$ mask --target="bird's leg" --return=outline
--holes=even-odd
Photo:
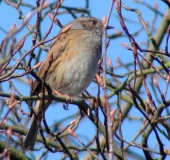
[[[63,107],[64,109],[68,109],[69,104],[72,102],[73,98],[70,96],[66,94],[64,95],[59,92],[55,89],[52,89],[55,95],[56,94],[58,96],[65,97],[66,101],[63,103]]]

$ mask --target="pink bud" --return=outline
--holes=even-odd
[[[12,132],[12,127],[9,127],[7,131],[7,135],[8,139],[10,139]]]
[[[166,83],[168,83],[169,85],[170,81],[170,75],[168,74],[166,78]]]
[[[152,96],[147,86],[145,87],[148,98],[152,101]]]
[[[67,32],[72,26],[72,24],[70,24],[70,25],[64,28],[61,33]]]
[[[31,89],[33,88],[33,79],[31,78],[29,82]]]
[[[53,21],[54,17],[52,14],[48,13],[49,18]]]
[[[19,43],[17,47],[17,51],[19,51],[23,46],[26,38],[23,38]]]
[[[105,27],[107,26],[105,26],[106,24],[106,20],[107,22],[106,16],[103,16],[102,21],[102,26]]]
[[[44,9],[48,7],[49,6],[49,2],[45,1],[47,2],[44,2],[41,8],[42,9]]]
[[[159,89],[159,86],[155,78],[153,76],[153,82],[156,88]]]
[[[111,70],[112,68],[113,70],[113,65],[110,59],[108,58],[107,57],[107,62]]]
[[[33,69],[35,69],[41,66],[42,62],[38,62],[37,64],[33,66]]]
[[[112,126],[113,126],[113,125],[115,121],[115,113],[116,109],[114,108],[110,113],[110,118]]]
[[[99,85],[103,87],[104,85],[103,80],[97,73],[96,76],[96,80]]]
[[[11,27],[9,31],[10,32],[11,32],[15,29],[16,25],[16,23],[14,23]]]
[[[77,120],[75,119],[73,120],[69,123],[71,125]]]
[[[120,107],[118,111],[118,116],[121,121],[122,119],[122,112]]]
[[[69,128],[67,129],[70,134],[74,137],[77,137],[75,133],[72,131],[74,130],[72,130]]]
[[[16,104],[15,98],[15,94],[13,93],[12,92],[9,102],[9,108],[12,109],[13,109]]]
[[[154,5],[154,9],[157,10],[158,8],[158,3],[155,3]]]

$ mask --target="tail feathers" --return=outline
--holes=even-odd
[[[25,149],[33,150],[36,138],[36,136],[38,132],[37,120],[36,119],[34,115],[31,116],[33,116],[32,118],[32,122],[29,130],[26,136],[24,144]],[[41,117],[42,111],[42,110],[41,106],[42,102],[41,100],[37,100],[34,108],[34,111],[40,121],[42,117],[42,115]],[[51,100],[45,100],[44,103],[44,109],[46,110],[51,102]]]
[[[35,117],[33,116],[32,118],[32,122],[29,130],[26,136],[24,144],[25,149],[33,150],[36,138],[36,137],[38,130],[37,122]]]

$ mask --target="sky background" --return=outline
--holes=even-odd
[[[122,44],[129,44],[128,37],[124,36],[110,41],[110,45],[107,51],[107,56],[111,59],[114,66],[117,66],[118,64],[116,60],[119,57],[123,63],[133,63],[133,54],[124,47],[123,48]],[[46,119],[49,126],[55,121],[57,122],[63,119],[68,118],[62,124],[61,129],[68,125],[70,121],[76,118],[75,114],[79,112],[78,107],[76,106],[70,105],[68,110],[64,110],[61,103],[56,106],[52,105],[46,113]],[[7,33],[11,27],[15,22],[17,27],[21,26],[22,20],[18,19],[19,15],[17,11],[13,8],[5,3],[6,2],[1,2],[0,7],[0,42],[2,41],[6,34],[2,29],[3,28]],[[105,15],[107,16],[110,5],[110,1],[102,0],[91,0],[90,3],[90,11],[91,16],[101,19]],[[80,122],[78,129],[76,130],[76,134],[80,136],[83,142],[86,143],[87,139],[91,139],[95,132],[95,128],[91,121],[85,118]],[[133,121],[129,121],[127,120],[123,122],[122,132],[125,140],[130,141],[134,136],[142,125],[139,120]],[[132,21],[126,23],[130,33],[134,33],[141,28],[141,24],[140,24],[136,13],[126,11],[122,8],[122,13],[125,18],[132,20]],[[124,0],[123,3],[132,8],[135,8],[141,10],[144,21],[151,23],[155,13],[152,12],[145,6],[135,3],[131,0],[126,1]],[[109,25],[116,27],[114,30],[110,30],[107,35],[114,34],[119,31],[122,31],[122,29],[119,22],[117,13],[114,5],[109,23]],[[62,5],[65,6],[83,8],[85,4],[84,0],[74,1],[68,0],[64,0]],[[167,7],[162,1],[158,0],[151,1],[143,0],[143,2],[147,2],[150,6],[154,6],[156,2],[158,5],[158,9],[163,15],[167,9]],[[29,94],[29,86],[24,84],[17,80],[13,80],[13,81],[23,95],[28,96]],[[143,30],[135,40],[143,47],[145,47],[144,42],[148,39],[146,34]],[[46,33],[51,21],[47,16],[41,25],[42,35]],[[57,16],[61,22],[64,25],[73,19],[73,17],[67,14]],[[132,109],[128,115],[134,117],[141,118],[142,116],[137,109]],[[48,37],[48,39],[56,35],[59,31],[59,26],[54,25],[53,29]],[[31,36],[28,36],[24,45],[24,50],[27,51],[31,46]],[[49,153],[48,156],[49,159],[56,159],[61,158],[61,153],[54,153],[56,154]],[[154,133],[149,140],[149,147],[154,149],[155,142],[155,138]],[[28,31],[25,27],[17,36],[17,40],[20,40],[23,34],[24,34]],[[10,93],[9,85],[8,82],[3,83],[3,89],[8,93]],[[26,17],[30,14],[30,10],[24,7],[20,7]],[[97,86],[93,84],[87,89],[94,94],[95,96],[97,92],[93,89]],[[123,69],[115,70],[113,71],[118,74],[123,74],[127,72],[127,71]],[[159,26],[162,17],[158,15],[155,26]],[[166,149],[169,149],[169,142],[166,138],[165,140],[163,140]],[[33,16],[29,22],[30,25],[34,25],[36,16]],[[24,111],[29,111],[28,107],[22,102],[22,107]],[[143,151],[135,148],[136,153],[140,154],[143,158]],[[117,97],[112,98],[113,103],[112,108],[118,108],[114,102]],[[163,91],[165,88],[165,83],[160,82],[161,88]],[[23,1],[35,6],[35,1]],[[41,60],[45,59],[46,52],[42,52],[45,53],[41,56]],[[39,152],[35,152],[35,155],[38,156],[43,152],[41,151]],[[165,42],[160,46],[164,49]],[[140,138],[136,141],[140,143],[141,139]],[[84,132],[86,137],[81,136]],[[143,94],[145,100],[147,95]],[[134,147],[130,147],[130,149],[134,150]],[[22,118],[27,118],[26,116],[22,116]],[[59,9],[60,12],[64,9]],[[53,0],[49,1],[50,4]],[[102,116],[100,120],[103,120]],[[37,53],[37,50],[34,51]],[[20,57],[18,54],[18,58]]]

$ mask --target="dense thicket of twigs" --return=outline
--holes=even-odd
[[[56,35],[49,36],[54,25],[61,29],[62,25],[56,15],[67,15],[72,16],[72,19],[82,16],[89,16],[91,12],[89,8],[91,1],[85,0],[85,8],[64,6],[62,1],[52,2],[48,3],[43,0],[37,0],[33,2],[17,0],[15,1],[6,0],[2,2],[7,4],[18,13],[21,23],[20,25],[13,24],[10,29],[0,27],[0,31],[5,35],[0,43],[0,127],[1,131],[0,140],[0,159],[28,159],[28,155],[34,159],[37,152],[39,154],[38,159],[48,159],[50,153],[56,160],[56,155],[63,159],[67,158],[72,159],[140,159],[166,159],[170,153],[168,144],[170,137],[170,121],[169,110],[170,100],[169,95],[170,71],[169,54],[170,19],[170,2],[167,0],[160,1],[167,5],[167,11],[161,10],[155,1],[152,6],[141,0],[135,0],[132,4],[139,4],[146,7],[146,10],[140,10],[126,4],[119,0],[111,2],[110,6],[109,13],[105,22],[108,23],[110,16],[114,16],[111,12],[115,9],[117,14],[115,23],[119,23],[121,27],[119,32],[115,27],[115,32],[110,35],[104,31],[103,52],[103,57],[99,65],[99,70],[94,80],[92,93],[87,91],[83,93],[82,98],[73,100],[66,103],[66,97],[53,94],[40,97],[34,96],[31,97],[22,91],[31,88],[34,79],[40,79],[35,75],[41,63],[39,63],[42,55],[45,55],[49,47]],[[49,117],[45,118],[39,127],[40,133],[37,137],[37,141],[34,152],[27,151],[23,147],[23,141],[27,131],[28,123],[30,120],[29,113],[33,107],[31,102],[40,98],[45,99],[49,98],[54,100],[53,106],[57,106],[56,101],[62,101],[66,109],[70,103],[79,107],[79,112],[70,117],[63,117],[63,120],[59,122],[54,121],[52,125],[48,126],[51,129],[49,134],[44,128],[44,123]],[[120,42],[125,49],[123,53],[119,53],[119,57],[115,60],[105,55],[115,40],[121,37],[129,43]],[[80,131],[81,136],[76,133],[84,119],[88,122],[92,122],[95,131],[91,139],[86,139],[86,133]],[[133,128],[133,123],[138,123],[138,129],[131,130],[133,137],[130,139],[125,138],[129,128]],[[147,23],[141,14],[146,11],[155,15]],[[133,54],[133,58],[126,63],[121,60],[121,55]],[[49,24],[47,29],[42,31],[41,27],[44,19],[48,19]],[[129,13],[138,15],[135,20],[128,16]],[[127,24],[130,23],[134,28],[133,34]],[[130,116],[130,112],[137,111],[137,115]],[[23,11],[26,9],[30,11],[29,16]],[[148,35],[146,39],[141,38],[142,34]],[[159,25],[155,25],[158,18],[159,20]],[[93,89],[98,94],[93,94]],[[29,112],[24,108],[29,107]],[[136,24],[141,28],[137,29]],[[126,124],[128,120],[129,126]]]

